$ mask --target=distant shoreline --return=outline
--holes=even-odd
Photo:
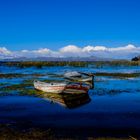
[[[83,67],[87,67],[91,65],[96,67],[109,66],[140,66],[140,61],[136,61],[124,60],[114,60],[108,61],[110,60],[106,61],[75,61],[77,60],[69,61],[55,61],[57,60],[53,61],[19,61],[21,60],[17,61],[3,61],[5,60],[1,61],[0,62],[1,67],[2,65],[7,66],[14,66],[22,68],[36,66],[34,67],[41,68],[44,66],[66,66]]]

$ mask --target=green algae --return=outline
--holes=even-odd
[[[118,77],[124,77],[125,78],[126,77],[127,78],[140,77],[140,73],[108,73],[104,72],[101,72],[93,74],[96,76],[105,76]]]
[[[45,74],[34,73],[32,74],[27,74],[13,73],[0,73],[0,77],[1,79],[4,78],[10,78],[8,79],[15,78],[20,78],[32,76],[32,77],[36,77],[45,76]]]
[[[0,77],[1,78],[18,78],[23,77],[28,75],[25,74],[13,73],[2,74],[1,72]]]

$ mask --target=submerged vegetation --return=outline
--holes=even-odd
[[[11,125],[7,124],[4,124],[6,125],[1,124],[0,127],[0,139],[3,140],[43,140],[47,139],[50,140],[54,138],[54,134],[53,134],[51,129],[45,130],[32,128],[27,130],[23,130],[15,129],[9,126]]]
[[[120,77],[125,78],[129,78],[136,77],[140,77],[140,73],[111,73],[101,72],[103,73],[99,72],[101,73],[95,73],[95,76],[108,76],[115,77],[119,77],[122,78]]]
[[[50,129],[46,129],[44,130],[45,129],[35,128],[25,129],[21,130],[14,126],[13,128],[12,125],[8,124],[0,124],[0,140],[80,140],[84,138],[81,136],[58,136],[53,130],[49,128]],[[135,140],[136,138],[132,136],[129,136],[120,138],[116,137],[117,138],[113,137],[86,137],[85,135],[84,139],[87,140],[133,140],[133,139]]]
[[[3,78],[11,79],[12,78],[20,78],[33,76],[31,77],[34,79],[38,77],[46,76],[46,75],[50,77],[63,78],[63,75],[57,75],[41,74],[23,74],[15,73],[12,73],[8,74],[0,74],[0,78],[2,79]],[[108,76],[112,77],[121,78],[131,78],[140,77],[140,73],[139,72],[135,73],[137,72],[133,73],[117,73],[101,72],[97,72],[95,73],[91,73],[95,75],[93,76],[105,76],[109,77]],[[42,81],[47,82],[59,82],[61,81],[62,83],[62,80],[52,79],[53,80],[49,79],[49,80],[46,79]],[[24,80],[25,83],[29,83],[33,82],[33,80]],[[5,84],[1,83],[0,82],[0,86]]]
[[[33,88],[33,84],[31,83],[22,83],[20,84],[16,84],[8,85],[0,87],[0,94],[1,96],[6,95],[14,95],[12,94],[17,95],[15,94],[20,95],[27,95],[36,96],[40,96],[42,93],[42,91],[38,91],[34,89]]]
[[[31,76],[35,77],[44,76],[44,74],[40,74],[36,73],[32,74],[28,74],[14,73],[0,73],[0,78],[19,78]]]

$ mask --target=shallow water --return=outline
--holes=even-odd
[[[105,76],[96,76],[95,79],[95,88],[89,91],[88,93],[90,101],[77,107],[70,109],[59,104],[55,103],[50,100],[44,98],[31,96],[29,95],[19,96],[18,91],[14,90],[18,94],[13,94],[13,91],[7,93],[12,93],[12,94],[0,96],[0,123],[5,123],[17,125],[21,127],[34,127],[51,128],[60,134],[60,129],[66,134],[70,135],[70,131],[74,134],[80,130],[87,134],[91,131],[90,135],[94,134],[101,134],[102,130],[108,130],[109,135],[110,134],[117,130],[118,134],[127,135],[132,133],[137,135],[140,130],[140,77],[136,77],[128,78],[125,77],[121,78]],[[43,80],[47,79],[58,80],[63,80],[62,74],[67,71],[71,71],[94,72],[111,72],[115,73],[118,72],[125,73],[140,72],[140,67],[116,67],[104,67],[100,68],[88,67],[89,68],[81,67],[43,67],[42,69],[38,69],[34,67],[21,69],[21,68],[12,67],[8,68],[9,67],[0,66],[0,72],[5,74],[10,73],[30,74],[37,73],[44,74],[44,76],[33,77],[31,76],[16,78],[0,78],[0,89],[4,86],[18,84],[22,83],[26,80],[30,80],[39,79]],[[2,90],[1,89],[0,94],[2,94],[6,91]],[[57,78],[55,74],[60,74]],[[33,88],[33,85],[30,87]]]

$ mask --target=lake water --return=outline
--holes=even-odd
[[[21,69],[16,67],[12,67],[0,66],[0,73],[5,74],[12,73],[27,74],[29,75],[24,77],[10,78],[6,78],[2,77],[0,80],[0,119],[0,124],[9,124],[14,127],[18,127],[19,129],[35,127],[44,128],[50,128],[58,135],[69,135],[67,136],[76,135],[90,136],[103,135],[122,135],[126,136],[133,135],[139,135],[140,129],[140,77],[133,77],[129,78],[125,77],[99,76],[95,76],[95,85],[94,89],[88,91],[88,95],[89,101],[81,105],[71,108],[65,107],[57,103],[51,101],[51,99],[43,98],[35,96],[25,95],[18,95],[18,90],[5,91],[3,87],[11,86],[13,85],[22,83],[27,80],[31,80],[38,79],[43,80],[47,79],[52,80],[64,80],[63,77],[52,75],[55,74],[61,75],[68,71],[76,71],[96,73],[97,72],[125,73],[136,73],[140,72],[140,66],[123,67],[125,66],[117,67],[105,66],[101,68],[97,68],[93,66],[87,67],[45,67],[38,69],[34,67]],[[32,75],[37,73],[38,74],[44,74],[44,76],[40,76],[36,77]],[[28,87],[33,89],[33,84]]]

